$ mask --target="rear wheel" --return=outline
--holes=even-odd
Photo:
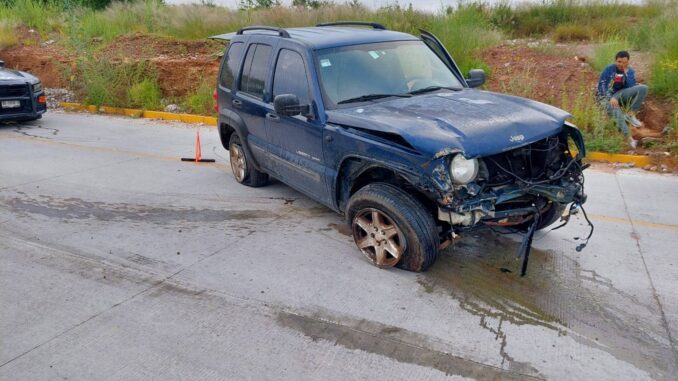
[[[244,149],[237,133],[233,133],[230,138],[229,145],[229,155],[232,172],[237,182],[246,185],[253,187],[259,187],[265,185],[268,179],[268,175],[259,171],[251,165],[251,162]]]
[[[354,240],[359,249],[374,265],[384,268],[397,266],[406,270],[418,272],[424,271],[433,264],[437,256],[439,242],[436,225],[431,214],[422,203],[398,187],[384,183],[374,183],[366,186],[357,191],[350,199],[347,208],[347,216],[352,232]]]

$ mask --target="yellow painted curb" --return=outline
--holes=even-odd
[[[63,102],[59,104],[65,109],[83,111],[94,113],[101,113],[115,115],[122,115],[139,118],[158,119],[172,121],[178,121],[186,123],[199,124],[205,124],[209,126],[217,126],[217,118],[213,117],[189,114],[180,114],[156,111],[146,111],[139,109],[117,108],[118,107],[102,106],[98,107],[92,105],[88,106],[75,103],[69,103]]]
[[[138,109],[132,109],[103,106],[98,108],[95,106],[87,106],[75,103],[69,103],[61,102],[61,106],[66,109],[71,109],[96,113],[103,113],[117,115],[124,115],[132,117],[139,117],[153,119],[157,119],[197,124],[200,123],[212,126],[217,126],[217,118],[207,116],[188,114],[180,114],[156,111],[146,111]],[[605,161],[610,162],[633,163],[638,167],[641,167],[652,164],[650,156],[618,154],[613,154],[601,152],[588,152],[586,159],[590,161]]]
[[[636,167],[643,167],[652,163],[651,157],[647,156],[639,155],[615,154],[608,153],[602,152],[588,152],[585,158],[591,161],[601,161],[623,163],[634,163]]]

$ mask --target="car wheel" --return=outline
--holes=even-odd
[[[359,249],[374,265],[384,268],[397,266],[406,270],[418,272],[427,270],[436,260],[439,242],[436,225],[431,214],[422,203],[398,187],[384,183],[374,183],[366,186],[357,191],[350,199],[347,208],[347,218],[350,225],[354,240]]]
[[[237,182],[246,185],[253,187],[259,187],[265,185],[268,179],[268,175],[259,171],[250,164],[251,163],[244,149],[237,133],[233,133],[230,138],[229,143],[229,154],[232,172]]]

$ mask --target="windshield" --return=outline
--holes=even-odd
[[[321,85],[324,93],[326,106],[332,108],[342,104],[361,102],[394,96],[408,96],[428,91],[434,91],[444,88],[459,90],[463,86],[448,67],[421,41],[397,41],[372,44],[366,44],[319,50],[317,54],[317,65],[319,69]]]

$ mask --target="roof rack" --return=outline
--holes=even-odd
[[[352,25],[361,26],[371,26],[373,29],[384,30],[388,29],[384,25],[377,23],[372,22],[350,21],[340,21],[336,22],[321,23],[316,25],[316,27],[337,26],[348,26]]]
[[[284,29],[276,27],[266,26],[248,26],[250,27],[245,27],[238,30],[237,34],[240,35],[245,34],[243,33],[247,31],[262,30],[269,31],[278,32],[279,36],[285,38],[290,38],[290,36],[288,32]]]

